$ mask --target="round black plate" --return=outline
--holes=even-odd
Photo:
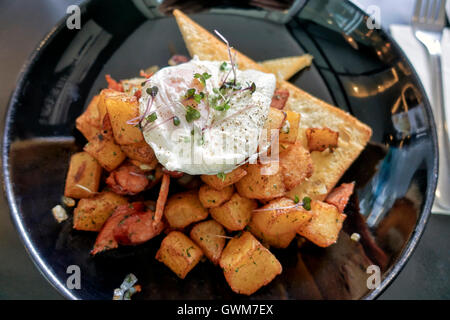
[[[301,246],[295,240],[288,249],[273,251],[283,265],[283,274],[249,298],[254,299],[374,299],[393,279],[404,265],[422,234],[433,202],[437,173],[437,143],[430,107],[415,73],[402,53],[383,31],[369,29],[365,14],[347,1],[316,0],[288,11],[289,15],[257,8],[220,5],[210,8],[193,7],[200,12],[191,16],[209,30],[218,29],[241,51],[258,61],[308,52],[314,56],[314,65],[290,80],[303,89],[351,113],[374,129],[370,144],[341,180],[356,181],[357,191],[346,211],[348,216],[337,244],[325,249],[308,244]],[[158,238],[138,247],[126,247],[92,258],[89,254],[96,234],[72,230],[72,220],[57,224],[51,213],[51,208],[60,203],[70,154],[82,148],[83,140],[74,128],[75,119],[82,112],[90,98],[106,85],[104,75],[108,73],[117,79],[133,77],[141,70],[153,65],[165,66],[172,53],[187,54],[174,19],[163,15],[155,8],[138,9],[134,4],[142,1],[111,1],[99,0],[82,5],[82,30],[68,30],[64,20],[47,36],[28,61],[11,99],[6,119],[3,146],[3,166],[4,182],[13,220],[33,260],[44,275],[65,297],[73,299],[111,299],[114,288],[118,287],[126,274],[133,272],[144,289],[135,299],[200,299],[245,298],[232,293],[225,281],[220,269],[209,263],[201,263],[182,281],[167,268],[153,258],[160,243]],[[81,289],[69,289],[66,285],[70,265],[79,265],[81,273]],[[381,285],[376,288],[367,285],[369,265],[379,266],[382,277]],[[361,233],[361,240],[358,244],[349,239],[353,232]]]

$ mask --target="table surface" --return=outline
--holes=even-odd
[[[65,14],[68,5],[77,3],[81,1],[55,0],[17,0],[13,1],[0,1],[0,111],[4,115],[9,96],[14,88],[17,77],[24,62],[44,36]],[[447,240],[450,232],[450,216],[432,215],[424,234],[418,246],[407,265],[391,286],[382,294],[381,299],[450,299],[450,277],[446,274],[450,267],[450,244]],[[18,236],[16,231],[12,224],[5,197],[0,197],[0,299],[62,299],[58,292],[48,283],[34,266]],[[392,23],[408,23],[413,10],[414,0],[355,0],[364,7],[375,4],[381,8],[381,22],[385,30]]]

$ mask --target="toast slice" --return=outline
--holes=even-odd
[[[314,171],[313,175],[306,181],[289,191],[288,196],[294,198],[296,194],[301,200],[305,195],[317,200],[323,200],[362,151],[370,139],[372,133],[372,129],[344,111],[314,97],[286,81],[278,81],[277,88],[289,90],[290,95],[285,107],[301,114],[299,133],[299,141],[307,148],[306,136],[305,132],[307,128],[320,127],[327,127],[339,133],[338,147],[334,151],[312,152]],[[191,56],[197,55],[202,60],[229,60],[226,45],[220,40],[180,11],[175,9],[173,12],[188,50]],[[240,70],[253,69],[270,73],[265,67],[257,63],[240,52],[235,51]]]
[[[313,56],[309,54],[305,54],[305,55],[280,58],[262,61],[258,63],[269,72],[275,74],[278,80],[278,81],[287,80],[300,71],[305,68],[310,66],[313,60]]]

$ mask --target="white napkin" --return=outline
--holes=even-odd
[[[430,104],[434,103],[431,90],[432,86],[432,81],[431,68],[427,51],[419,41],[414,36],[411,26],[403,25],[391,25],[390,30],[393,37],[403,50],[414,67],[422,83],[429,98]],[[447,124],[450,124],[450,29],[445,29],[442,40],[442,55],[441,59],[442,63],[443,85]],[[450,212],[443,212],[433,206],[432,212],[450,214]]]
[[[393,37],[405,53],[417,72],[422,83],[429,98],[430,104],[434,103],[432,95],[432,83],[431,68],[427,52],[423,46],[414,36],[411,26],[403,25],[391,25],[390,30]],[[442,40],[442,65],[443,75],[444,95],[447,123],[450,124],[450,29],[445,29]]]

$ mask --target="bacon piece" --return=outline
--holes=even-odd
[[[280,89],[276,90],[273,96],[271,104],[271,107],[274,108],[282,110],[284,108],[287,101],[289,97],[289,91],[284,89]]]
[[[111,189],[114,192],[121,195],[134,195],[146,189],[149,184],[149,180],[143,171],[138,167],[130,163],[125,163],[115,170],[111,172],[107,179],[106,178],[106,183]]]
[[[168,175],[173,178],[181,178],[184,174],[183,172],[175,171],[170,171],[163,167],[162,169],[163,173]]]
[[[153,72],[149,73],[147,73],[143,70],[140,70],[140,76],[145,78],[147,79],[151,77],[154,73]]]
[[[161,221],[164,210],[165,204],[166,203],[169,191],[170,180],[170,176],[168,174],[164,174],[162,179],[161,186],[159,194],[156,205],[155,217],[154,222],[153,224],[156,225]]]
[[[94,247],[91,252],[91,255],[94,255],[100,252],[116,248],[118,247],[118,243],[115,239],[114,234],[114,230],[119,224],[130,216],[144,210],[145,207],[143,203],[139,202],[135,202],[130,204],[118,206],[112,215],[108,219],[103,226],[95,242]]]
[[[343,213],[344,210],[348,202],[351,195],[353,194],[354,188],[355,183],[353,182],[351,183],[344,183],[342,184],[338,187],[332,190],[328,195],[325,200],[326,203],[336,206],[339,211],[339,212]]]
[[[104,76],[108,84],[108,88],[114,90],[122,92],[124,92],[124,90],[123,85],[115,80],[108,74]]]
[[[142,91],[141,90],[137,90],[134,94],[134,95],[138,101],[140,99],[142,95]]]
[[[121,221],[113,230],[114,239],[121,245],[137,245],[143,243],[160,234],[165,226],[164,222],[160,220],[158,224],[154,224],[155,213],[151,211],[147,211],[143,212],[137,212]]]
[[[174,54],[169,60],[168,63],[171,66],[173,66],[181,64],[189,61],[189,58],[183,55]]]

